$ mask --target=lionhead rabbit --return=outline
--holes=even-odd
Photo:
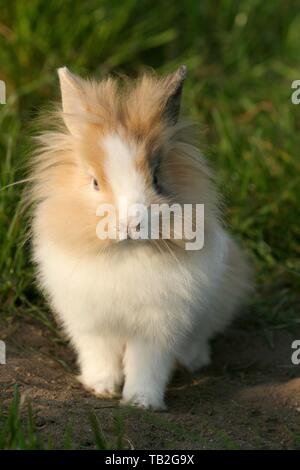
[[[186,69],[183,65],[176,72],[162,78],[147,72],[136,80],[109,78],[100,81],[84,80],[70,73],[66,67],[58,69],[63,107],[49,119],[49,130],[38,137],[39,145],[32,162],[32,181],[31,196],[34,206],[32,225],[33,249],[39,283],[77,353],[80,370],[80,380],[85,387],[101,397],[122,394],[122,402],[146,408],[163,409],[165,389],[173,367],[178,362],[192,371],[210,363],[209,339],[229,323],[251,287],[250,271],[242,253],[221,226],[217,195],[208,166],[191,140],[189,127],[179,121],[180,102]],[[135,239],[130,236],[130,228],[142,225],[133,217],[117,217],[117,230],[124,226],[130,237],[102,238],[97,235],[98,209],[101,204],[111,204],[119,215],[119,202],[122,198],[131,204],[143,204],[147,209],[153,204],[204,204],[204,247],[200,250],[189,250],[171,234],[169,239]]]

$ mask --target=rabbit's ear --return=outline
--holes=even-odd
[[[187,67],[184,65],[182,65],[173,73],[166,77],[165,82],[167,93],[167,98],[164,110],[164,116],[168,121],[172,125],[176,124],[178,120],[180,109],[181,99],[183,86],[184,82],[187,72]]]
[[[63,118],[66,126],[71,134],[75,136],[79,136],[82,129],[82,116],[86,111],[86,106],[83,85],[83,80],[71,73],[66,66],[58,69],[58,73],[60,84],[62,102]]]

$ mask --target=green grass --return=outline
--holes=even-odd
[[[0,409],[0,423],[1,427],[0,438],[0,449],[26,449],[39,448],[36,436],[33,428],[31,407],[28,407],[28,425],[25,430],[20,421],[19,411],[20,401],[19,395],[17,391],[15,391],[14,399],[10,405],[7,413],[6,414]]]
[[[6,410],[4,411],[0,402],[0,450],[51,450],[55,448],[54,437],[50,435],[46,438],[41,436],[36,427],[32,409],[31,402],[23,403],[17,386],[14,387],[14,396]],[[93,448],[96,450],[107,450],[111,449],[120,450],[125,449],[124,426],[121,415],[114,415],[113,440],[107,438],[103,432],[99,420],[94,411],[90,411],[88,417],[93,436]],[[73,430],[72,424],[68,423],[64,431],[63,448],[65,450],[77,449],[79,447],[74,444],[72,436]]]
[[[162,414],[158,415],[145,410],[141,410],[131,407],[125,407],[123,411],[124,417],[135,416],[139,422],[144,422],[149,424],[161,431],[166,431],[170,434],[171,438],[165,441],[167,448],[172,448],[176,449],[178,442],[186,440],[199,446],[204,449],[211,449],[220,448],[230,450],[235,450],[240,449],[238,445],[226,432],[211,425],[206,418],[202,415],[200,420],[201,424],[201,431],[190,430],[187,426],[169,419]],[[209,433],[214,436],[214,442],[212,443],[209,438],[203,435],[205,433]]]
[[[0,407],[0,449],[7,449],[25,450],[52,449],[52,440],[50,436],[47,442],[41,440],[37,433],[33,418],[31,405],[28,402],[26,409],[26,420],[22,419],[21,412],[20,394],[17,387],[14,388],[14,396],[7,410],[3,411]]]
[[[256,271],[258,290],[245,326],[258,328],[272,345],[272,330],[278,328],[294,328],[299,321],[300,253],[299,203],[300,199],[299,171],[300,167],[300,107],[291,103],[291,82],[300,78],[300,6],[292,0],[281,1],[241,0],[195,0],[155,2],[148,0],[91,0],[84,2],[70,0],[46,2],[42,0],[11,0],[1,6],[0,31],[0,77],[7,85],[7,103],[0,106],[0,290],[1,314],[9,318],[25,312],[52,328],[45,305],[34,285],[28,244],[25,240],[26,220],[20,205],[22,185],[8,186],[24,177],[24,169],[31,147],[30,138],[32,122],[42,108],[59,96],[56,69],[66,63],[75,73],[101,77],[114,70],[134,76],[145,66],[153,67],[162,73],[173,70],[182,63],[186,63],[189,71],[184,94],[184,113],[200,124],[199,143],[211,164],[217,171],[217,182],[224,195],[226,206],[225,218],[231,230],[250,252]],[[16,432],[5,445],[18,447],[36,445],[31,429],[26,438]],[[12,418],[5,423],[13,428],[18,419],[12,410]]]
[[[300,108],[291,103],[291,82],[300,77],[299,43],[300,39],[300,13],[295,2],[245,0],[239,1],[227,0],[222,2],[207,0],[201,2],[168,0],[161,6],[148,0],[101,1],[77,2],[66,0],[63,7],[59,1],[44,2],[40,0],[12,0],[1,10],[0,33],[0,77],[7,84],[7,104],[0,107],[0,247],[0,290],[2,310],[12,316],[21,308],[48,320],[37,305],[42,305],[33,283],[28,243],[23,243],[26,223],[20,208],[21,186],[4,187],[24,177],[24,166],[30,152],[30,126],[39,109],[58,96],[56,68],[65,64],[78,73],[100,77],[112,71],[119,71],[134,75],[144,66],[154,67],[162,72],[170,71],[182,63],[188,64],[189,73],[184,96],[186,113],[200,124],[199,142],[217,173],[217,180],[227,203],[226,219],[231,229],[250,251],[256,270],[260,294],[253,308],[253,316],[263,325],[293,324],[296,319],[299,283],[299,214],[300,186],[299,182]]]

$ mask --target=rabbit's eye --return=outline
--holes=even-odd
[[[162,191],[162,189],[159,181],[158,174],[158,167],[156,167],[153,172],[152,181],[152,183],[157,193],[161,193]]]
[[[94,190],[99,191],[99,187],[97,179],[93,177],[92,180],[92,186]]]

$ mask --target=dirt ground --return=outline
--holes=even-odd
[[[294,339],[300,339],[300,330],[291,334],[284,330],[274,331],[273,348],[257,330],[246,330],[236,325],[214,341],[212,366],[192,375],[183,370],[177,370],[167,392],[168,412],[155,413],[120,407],[117,401],[100,399],[92,396],[79,385],[74,377],[76,369],[73,353],[63,340],[33,320],[26,319],[2,328],[0,336],[7,343],[7,365],[0,365],[1,400],[6,404],[11,402],[14,384],[18,383],[23,401],[29,399],[33,407],[36,426],[42,438],[53,437],[55,448],[63,448],[68,422],[72,427],[72,440],[75,448],[93,448],[94,440],[88,415],[90,410],[94,411],[107,438],[114,443],[114,425],[116,416],[122,416],[124,428],[124,445],[129,448],[142,449],[212,449],[236,448],[287,449],[300,448],[300,366],[294,366],[291,362],[291,344]]]

